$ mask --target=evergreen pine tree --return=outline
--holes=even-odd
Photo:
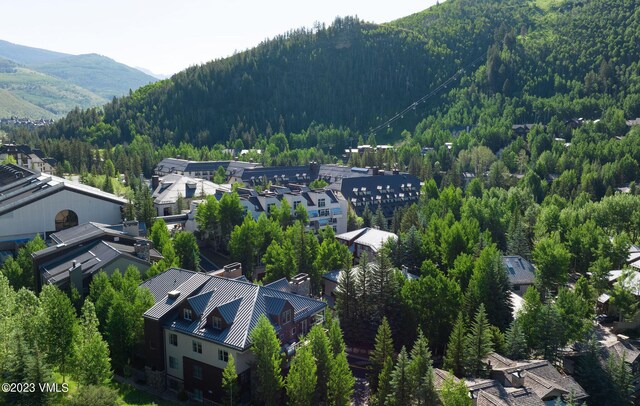
[[[486,312],[483,304],[481,304],[475,316],[470,330],[466,338],[465,356],[467,368],[467,372],[476,378],[485,377],[486,367],[484,360],[493,350],[491,327],[487,319]]]
[[[332,406],[348,406],[350,403],[350,398],[353,393],[355,379],[349,366],[344,348],[342,351],[335,355],[331,362],[331,371],[329,376],[327,400],[327,405]]]
[[[411,352],[411,359],[409,367],[411,386],[414,394],[414,398],[418,406],[427,406],[436,404],[437,400],[437,395],[435,390],[431,354],[429,349],[428,340],[424,336],[421,330],[418,330],[418,335]]]
[[[505,335],[505,355],[512,360],[521,360],[527,358],[528,353],[526,337],[522,329],[521,323],[515,318]]]
[[[513,211],[506,236],[507,242],[507,249],[506,251],[507,255],[518,255],[528,260],[531,260],[531,246],[527,232],[521,218],[520,211],[517,206]]]
[[[327,335],[325,334],[323,326],[315,324],[307,336],[312,355],[315,360],[317,373],[317,386],[316,395],[318,400],[325,400],[327,396],[327,387],[330,375],[331,359],[333,358],[332,351]]]
[[[390,395],[392,391],[391,383],[392,379],[392,375],[394,368],[394,364],[393,359],[389,356],[384,360],[381,371],[376,378],[376,380],[379,384],[375,393],[372,392],[372,404],[376,406],[386,406],[390,405]]]
[[[394,354],[394,350],[390,327],[387,319],[384,317],[378,329],[375,339],[375,346],[373,352],[370,356],[370,363],[369,380],[372,391],[376,391],[378,388],[378,378],[380,375],[386,361],[389,357],[393,362]]]
[[[411,404],[412,398],[412,393],[416,388],[411,386],[410,361],[405,347],[403,346],[397,358],[397,361],[394,370],[391,375],[391,392],[388,396],[390,406],[391,405],[402,406]]]
[[[445,369],[453,371],[454,375],[458,377],[464,376],[465,372],[465,351],[466,321],[462,312],[460,312],[457,319],[449,339],[445,355],[444,366]]]
[[[332,319],[329,324],[328,337],[332,352],[334,357],[341,353],[345,352],[345,344],[339,324],[337,320]]]

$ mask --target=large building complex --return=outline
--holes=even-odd
[[[232,279],[173,268],[141,284],[152,292],[156,304],[144,314],[145,353],[147,382],[160,389],[167,388],[176,392],[183,390],[197,401],[220,402],[222,394],[222,374],[230,355],[234,357],[243,392],[251,391],[251,368],[254,357],[250,349],[250,334],[261,315],[265,315],[273,324],[285,354],[297,345],[299,335],[307,333],[314,323],[322,322],[326,305],[324,302],[291,292],[281,280],[262,287],[248,282],[243,277]]]

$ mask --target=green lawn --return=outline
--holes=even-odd
[[[180,403],[172,403],[155,397],[145,392],[138,390],[130,385],[114,382],[113,387],[118,389],[122,397],[125,406],[170,406]]]

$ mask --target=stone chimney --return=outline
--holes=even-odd
[[[150,251],[151,245],[149,240],[143,239],[141,239],[136,241],[134,245],[134,250],[136,257],[137,257],[144,260],[148,262],[150,262]]]
[[[237,278],[241,276],[242,276],[242,267],[241,263],[237,262],[229,264],[228,264],[223,267],[224,272],[222,276],[226,278],[233,279]]]
[[[303,296],[310,296],[310,277],[305,273],[300,273],[292,278],[292,279],[289,283],[289,288],[292,293],[297,294]]]
[[[151,186],[152,192],[156,190],[160,183],[160,179],[158,175],[153,175],[152,178],[151,182]]]
[[[135,220],[131,220],[133,221],[127,221],[123,223],[123,229],[125,233],[131,236],[138,237],[140,236],[139,227],[139,222]]]

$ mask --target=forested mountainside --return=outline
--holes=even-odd
[[[313,122],[365,131],[428,92],[478,56],[484,55],[493,42],[495,28],[513,23],[529,25],[527,13],[520,10],[532,8],[517,1],[488,3],[510,6],[488,8],[476,2],[463,0],[437,6],[438,12],[427,10],[427,16],[433,20],[428,29],[413,30],[409,24],[368,24],[353,18],[337,19],[330,27],[316,27],[311,30],[297,30],[262,43],[255,48],[235,55],[229,58],[190,68],[168,80],[141,89],[130,97],[121,98],[105,106],[103,115],[96,112],[70,117],[52,131],[51,135],[76,136],[81,127],[89,127],[100,120],[114,127],[109,139],[112,143],[131,140],[133,133],[148,134],[159,143],[184,140],[202,145],[225,141],[230,137],[242,137],[244,144],[252,144],[259,134],[277,133],[281,128],[286,132],[299,132],[308,128]],[[420,116],[415,114],[411,126],[415,125]]]

